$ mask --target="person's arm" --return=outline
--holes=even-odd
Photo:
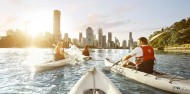
[[[132,49],[134,50],[127,55],[122,58],[122,60],[127,60],[136,55],[139,49],[139,47],[134,48],[136,49]]]
[[[54,54],[57,54],[57,45],[54,49]]]
[[[121,59],[123,60],[127,60],[133,56],[129,55],[126,55],[128,56],[125,56]]]
[[[63,55],[64,55],[64,48],[60,48],[60,54]]]

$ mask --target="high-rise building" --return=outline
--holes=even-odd
[[[55,42],[61,41],[62,39],[62,35],[60,29],[60,18],[61,12],[58,10],[54,10],[53,24],[53,37]]]
[[[128,43],[128,47],[133,46],[133,43],[132,32],[129,32],[129,38]]]
[[[113,48],[114,48],[114,41],[111,41],[110,43],[110,47]]]
[[[102,38],[102,47],[105,48],[106,48],[106,35],[103,35]]]
[[[103,33],[102,28],[99,28],[98,31],[98,47],[101,48],[102,46],[102,37]]]
[[[79,35],[79,43],[81,43],[82,37],[82,32],[80,32]]]
[[[89,26],[86,30],[86,34],[87,44],[85,45],[93,46],[94,37],[92,28],[90,27]]]
[[[127,48],[127,41],[125,40],[123,40],[122,44],[122,48]]]
[[[96,40],[94,40],[94,47],[97,48],[98,46],[98,41]]]
[[[69,41],[68,33],[65,33],[64,36],[63,41],[64,47],[69,47],[70,39]]]
[[[73,38],[72,41],[73,44],[77,46],[79,46],[79,40],[77,38]]]
[[[112,48],[111,45],[112,37],[112,33],[110,32],[108,32],[108,43],[107,41],[108,45],[108,48]]]
[[[81,47],[85,47],[87,43],[87,39],[86,38],[82,38],[81,43]]]
[[[119,48],[120,46],[120,42],[119,41],[115,36],[115,48]]]
[[[98,47],[98,42],[96,38],[96,35],[94,33],[94,38],[93,45],[95,48]]]
[[[64,35],[63,42],[69,42],[69,40],[68,33],[65,33]]]

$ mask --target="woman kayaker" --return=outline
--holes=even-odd
[[[132,57],[135,56],[135,61],[134,63],[130,62],[126,62],[125,64],[122,65],[125,67],[131,65],[129,66],[134,66],[137,70],[148,73],[153,73],[154,60],[155,60],[153,47],[149,46],[148,43],[147,39],[144,37],[140,37],[138,40],[138,47],[137,47],[131,51],[128,55],[123,57],[122,60],[127,60]]]
[[[54,59],[55,61],[63,59],[65,59],[64,54],[63,42],[58,42],[54,50]]]
[[[86,56],[90,56],[88,48],[88,46],[86,45],[82,53],[82,54]]]

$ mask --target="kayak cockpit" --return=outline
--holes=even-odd
[[[107,94],[105,92],[99,89],[90,89],[86,91],[85,90],[84,94]]]

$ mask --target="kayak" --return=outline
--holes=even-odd
[[[59,67],[70,64],[69,62],[73,61],[69,58],[66,58],[66,59],[55,61],[50,61],[42,63],[41,63],[34,65],[34,71],[41,71],[50,69],[54,68]]]
[[[82,56],[83,60],[88,60],[93,59],[89,56],[83,56],[85,55]]]
[[[78,61],[83,61],[93,59],[89,56],[85,56],[83,55],[81,50],[74,45],[70,44],[70,48],[69,49],[65,49],[65,54],[66,52],[68,56]]]
[[[137,81],[150,86],[163,90],[170,92],[184,94],[190,94],[190,79],[186,79],[186,78],[170,74],[166,73],[161,73],[157,72],[150,74],[145,73],[140,71],[137,71],[137,70],[125,67],[122,67],[121,64],[116,65],[112,67],[111,66],[114,64],[110,59],[105,59],[105,63],[106,67],[110,67],[112,68],[110,69],[116,73],[118,73],[124,76]]]
[[[72,88],[69,93],[70,94],[122,94],[111,81],[106,75],[99,70],[94,67],[95,68],[92,68],[84,74]]]

